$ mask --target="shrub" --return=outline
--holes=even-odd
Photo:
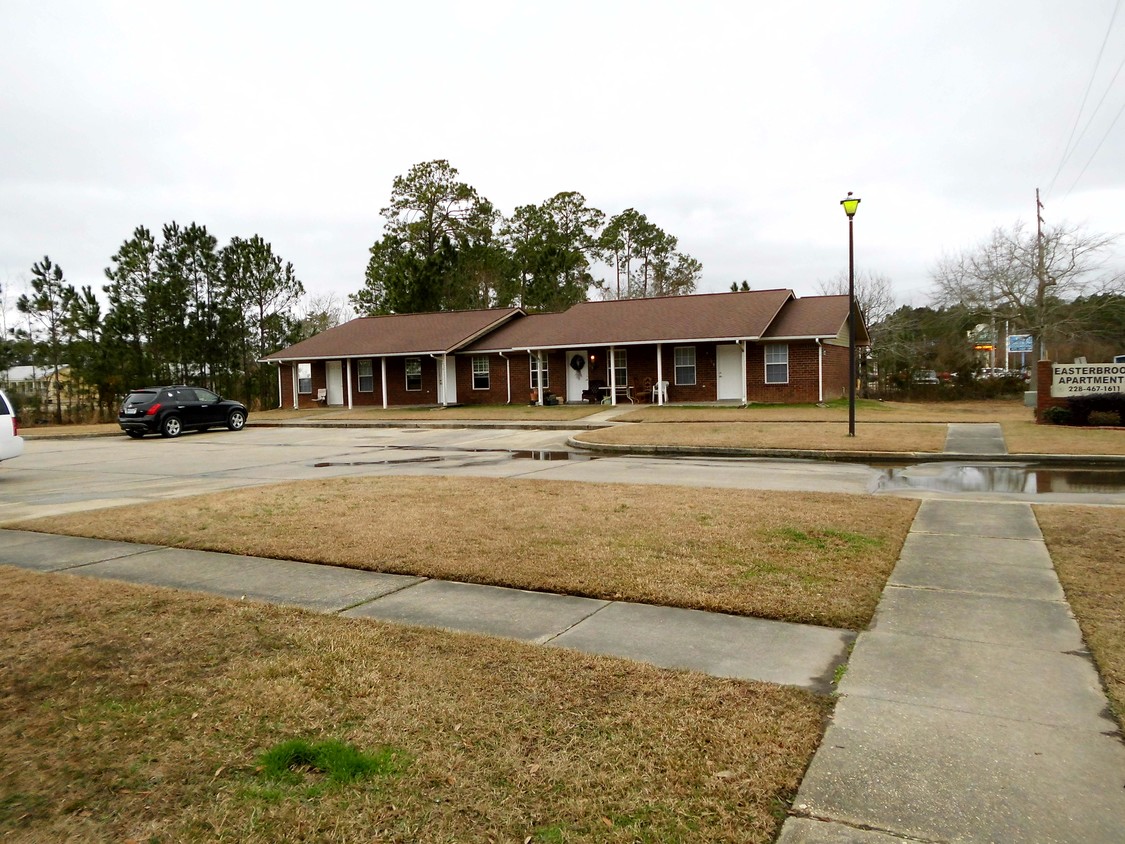
[[[1053,406],[1045,409],[1042,414],[1043,421],[1049,424],[1058,425],[1068,425],[1072,423],[1072,414],[1069,407],[1057,406]]]

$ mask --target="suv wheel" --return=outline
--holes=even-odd
[[[240,410],[234,410],[228,415],[227,426],[231,431],[239,431],[245,426],[246,420],[245,414]]]
[[[161,425],[161,435],[168,438],[173,438],[179,436],[183,430],[181,421],[177,416],[169,415],[164,420]]]

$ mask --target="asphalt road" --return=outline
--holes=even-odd
[[[864,466],[816,462],[709,458],[595,457],[566,448],[569,431],[384,428],[321,429],[282,427],[185,434],[176,439],[109,437],[26,441],[24,456],[0,465],[0,522],[300,479],[382,475],[502,477],[759,489],[832,491],[865,494],[872,488],[879,472]]]
[[[568,449],[566,442],[572,431],[480,429],[249,427],[240,432],[218,431],[185,434],[177,439],[109,437],[27,441],[24,456],[0,464],[0,523],[11,520],[198,494],[218,490],[311,478],[384,475],[502,477],[750,489],[904,495],[923,498],[974,497],[989,500],[1123,504],[1125,494],[1077,495],[1034,495],[1014,491],[954,493],[918,489],[886,491],[878,487],[884,470],[862,465],[805,460],[597,456]],[[907,470],[920,475],[939,471],[931,466]]]

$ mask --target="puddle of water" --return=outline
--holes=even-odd
[[[328,461],[313,463],[313,467],[320,468],[327,467],[381,465],[396,464],[405,464],[435,462],[444,459],[437,456],[425,456],[427,457],[402,458],[382,460],[362,461],[339,461],[341,462]]]
[[[448,460],[458,454],[485,454],[494,455],[502,459],[516,459],[540,461],[587,461],[596,459],[596,456],[565,451],[529,450],[472,449],[435,448],[431,450],[442,451],[445,456],[439,455],[403,458],[391,458],[380,460],[346,461],[323,461],[312,464],[315,468],[334,467],[346,467],[380,465],[428,463]],[[388,450],[399,448],[391,445]]]
[[[508,452],[512,459],[524,459],[540,461],[588,461],[596,458],[591,455],[562,451],[512,451]]]
[[[974,465],[939,463],[929,463],[900,468],[884,469],[875,484],[876,491],[911,489],[922,489],[949,492],[1004,492],[1030,494],[1071,493],[1092,493],[1109,494],[1125,492],[1125,470],[1113,468],[1077,467],[1049,467],[1018,465]]]

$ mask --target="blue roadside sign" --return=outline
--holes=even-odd
[[[1024,334],[1020,335],[1008,335],[1008,353],[1028,353],[1033,351],[1033,339],[1031,334]]]

